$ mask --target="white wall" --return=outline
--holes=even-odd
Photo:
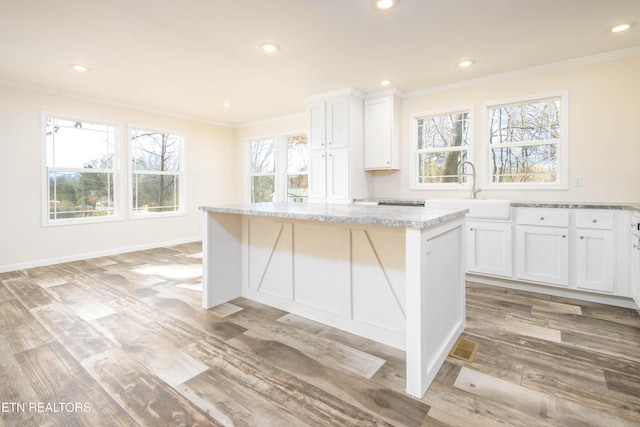
[[[202,214],[197,207],[204,204],[237,202],[242,200],[232,184],[237,176],[234,160],[236,156],[235,129],[207,124],[156,114],[52,95],[47,93],[0,86],[0,271],[8,271],[20,268],[131,250],[201,239]],[[124,144],[129,123],[151,128],[168,129],[184,133],[186,142],[187,212],[186,216],[133,220],[128,218],[128,198],[125,192],[123,219],[115,222],[47,227],[42,227],[42,172],[41,155],[42,143],[41,116],[44,111],[117,122],[122,125]],[[124,190],[128,191],[129,182],[127,178]],[[126,164],[121,168],[126,175]]]
[[[423,199],[456,197],[465,198],[470,196],[470,190],[409,190],[410,177],[409,173],[411,142],[411,117],[416,114],[457,106],[474,105],[476,122],[474,137],[477,144],[483,138],[481,120],[482,102],[567,90],[569,99],[569,188],[564,190],[543,191],[527,190],[509,191],[505,190],[483,191],[478,194],[478,198],[503,198],[519,201],[586,201],[609,202],[640,202],[640,138],[638,128],[640,121],[640,55],[553,71],[549,71],[451,90],[434,91],[402,100],[401,144],[401,170],[396,172],[374,172],[372,196],[383,198]],[[573,187],[573,178],[576,174],[583,177],[583,187]],[[480,162],[475,162],[480,176],[487,168]]]

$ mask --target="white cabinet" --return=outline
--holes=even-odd
[[[569,212],[561,210],[529,209],[520,209],[517,214],[516,249],[517,256],[516,265],[516,278],[524,280],[528,280],[565,287],[569,287]]]
[[[631,236],[631,252],[630,256],[631,272],[631,278],[630,282],[631,286],[630,293],[636,304],[640,309],[640,214],[634,214],[632,217],[632,221],[631,225],[632,229]]]
[[[576,287],[580,289],[600,292],[615,293],[615,268],[614,255],[615,251],[614,236],[614,214],[610,212],[586,211],[576,212],[575,253]]]
[[[467,220],[465,223],[466,235],[467,267],[467,272],[472,273],[483,274],[495,276],[512,277],[512,222],[478,221]]]
[[[398,98],[393,95],[383,95],[364,100],[364,145],[365,170],[386,170],[399,169],[399,131],[400,111]]]
[[[354,198],[363,198],[367,197],[363,163],[363,103],[361,95],[350,89],[327,95],[319,95],[309,100],[308,105],[309,129],[309,201],[349,202]]]
[[[527,280],[567,287],[569,283],[568,264],[569,259],[568,248],[568,229],[564,228],[523,225],[517,225],[517,278]]]
[[[318,100],[309,104],[309,149],[319,149],[349,146],[349,106],[350,100],[348,95],[342,95],[322,100]]]
[[[341,201],[347,201],[350,197],[350,154],[349,149],[343,148],[338,149],[316,150],[309,150],[309,189],[308,197],[312,200]]]

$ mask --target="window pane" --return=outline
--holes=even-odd
[[[418,183],[433,183],[458,182],[458,177],[457,172],[459,164],[467,159],[467,153],[465,149],[464,151],[432,152],[419,154],[418,173]]]
[[[251,173],[275,173],[275,141],[272,137],[267,139],[257,140],[251,141]]]
[[[175,212],[180,210],[179,201],[179,175],[141,174],[133,174],[133,207],[134,213],[147,213],[170,212]]]
[[[307,171],[308,165],[307,134],[303,134],[301,135],[291,135],[287,137],[287,173],[293,173]]]
[[[271,202],[274,200],[275,186],[275,180],[274,176],[253,176],[251,181],[252,185],[252,202]]]
[[[528,103],[509,105],[489,109],[491,131],[490,144],[499,144],[547,140],[560,138],[560,98],[541,100]]]
[[[181,169],[181,159],[183,148],[183,140],[182,135],[164,133],[139,129],[132,129],[132,158],[134,170],[179,172]]]
[[[306,201],[308,193],[308,175],[291,175],[287,177],[287,195],[288,201],[299,202]]]
[[[79,172],[49,172],[49,219],[58,219],[73,218],[114,215],[114,175],[109,173]]]
[[[117,130],[116,126],[60,119],[48,117],[46,127],[47,157],[47,166],[59,168],[88,168],[113,169],[114,165]]]
[[[469,143],[469,113],[461,113],[441,115],[420,118],[417,120],[418,132],[418,149],[428,149],[459,146],[467,146]]]
[[[499,148],[492,148],[491,152],[492,172],[492,182],[555,182],[557,177],[557,168],[556,155],[557,147],[554,143],[547,145],[538,145],[525,147]]]

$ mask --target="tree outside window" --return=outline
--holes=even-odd
[[[460,164],[468,159],[469,137],[469,111],[455,112],[417,117],[415,121],[417,134],[417,184],[426,184],[455,183],[458,179],[457,171]]]
[[[160,214],[180,212],[184,210],[181,189],[183,176],[184,139],[182,135],[151,130],[132,128],[131,132],[132,168],[132,209],[133,215]]]
[[[308,140],[306,134],[295,134],[286,136],[287,164],[286,181],[287,179],[287,200],[295,202],[303,202],[307,200],[308,194]]]
[[[251,202],[272,202],[275,198],[275,176],[276,154],[276,145],[275,138],[264,138],[249,141],[250,145],[250,154],[251,158],[250,162],[251,198]]]
[[[528,101],[520,103],[489,107],[489,130],[491,179],[492,183],[555,183],[559,181],[558,166],[558,149],[561,138],[560,97]]]
[[[117,189],[115,183],[117,172],[117,152],[119,133],[119,128],[115,125],[47,116],[45,130],[46,150],[47,202],[47,223],[52,224],[58,222],[62,223],[82,219],[81,222],[115,216],[117,212]]]

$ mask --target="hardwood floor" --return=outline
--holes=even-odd
[[[480,345],[473,364],[450,357],[421,401],[405,394],[404,352],[241,298],[207,311],[200,308],[201,244],[184,245],[0,274],[0,426],[160,426],[164,425],[309,426],[460,426],[497,425],[520,426],[640,426],[640,316],[633,310],[467,283],[467,326],[463,336]]]

